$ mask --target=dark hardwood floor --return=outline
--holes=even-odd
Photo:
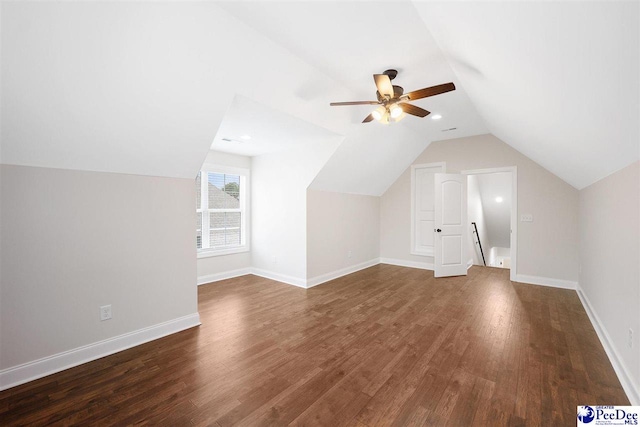
[[[575,426],[577,404],[629,404],[594,330],[574,291],[509,282],[508,270],[473,267],[467,277],[433,279],[433,272],[385,265],[379,265],[305,291],[251,275],[199,287],[200,326],[0,393],[0,425],[119,425],[138,424],[183,426],[194,425],[293,425],[354,426],[415,425],[489,426],[508,425]]]

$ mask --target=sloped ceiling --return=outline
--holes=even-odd
[[[334,141],[336,146],[343,140],[342,136],[330,132],[325,129],[263,105],[238,94],[225,114],[211,146],[214,151],[230,153],[238,155],[252,157],[277,152],[305,148],[310,144]]]
[[[375,123],[363,124],[359,123],[373,110],[371,106],[349,107],[326,107],[322,114],[349,118],[351,126],[344,130],[345,139],[311,185],[312,189],[374,195],[381,195],[431,141],[488,133],[487,129],[428,30],[417,14],[410,1],[386,2],[233,2],[221,3],[221,7],[334,80],[343,87],[350,89],[350,93],[341,93],[331,101],[368,100],[375,99],[375,86],[372,75],[393,67],[400,72],[394,82],[408,91],[452,81],[458,86],[456,91],[415,102],[415,104],[444,117],[438,121],[408,117],[401,122],[385,126]]]
[[[146,2],[83,3],[79,2],[2,2],[2,162],[9,164],[188,178],[194,178],[208,152],[221,121],[236,95],[240,94],[277,111],[283,111],[340,135],[350,123],[347,117],[322,114],[331,99],[348,91],[311,66],[254,31],[212,3]]]
[[[438,43],[483,119],[490,132],[575,187],[581,189],[638,159],[640,138],[640,65],[639,2],[560,2],[415,2],[415,8]]]
[[[372,75],[390,68],[400,71],[393,83],[401,86],[408,91],[452,81],[458,83],[455,75],[435,41],[409,1],[380,2],[256,2],[221,2],[221,7],[341,84],[353,90],[353,95],[347,93],[341,94],[332,101],[375,100],[375,86]],[[414,103],[444,117],[439,121],[409,117],[395,127],[412,129],[425,139],[450,139],[487,132],[462,86],[454,92],[418,101]],[[353,116],[354,123],[360,123],[372,110],[371,106],[354,107],[332,107],[333,111],[326,113]],[[441,130],[457,127],[456,131],[443,134]],[[358,128],[377,127],[375,122]]]
[[[3,163],[138,174],[192,178],[200,166],[229,107],[237,94],[343,136],[344,140],[311,186],[317,189],[380,195],[431,141],[491,132],[579,189],[638,158],[638,3],[541,3],[421,3],[395,2],[242,2],[232,3],[168,2],[2,2],[2,61],[1,138]],[[329,101],[371,99],[375,92],[371,75],[393,67],[401,72],[394,82],[410,90],[453,80],[459,90],[416,103],[444,117],[441,121],[409,117],[394,125],[360,124],[369,107],[331,108]],[[452,134],[441,131],[456,126]]]

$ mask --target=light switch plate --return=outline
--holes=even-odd
[[[521,222],[533,222],[533,215],[531,214],[522,214],[521,217]]]
[[[108,320],[112,318],[111,305],[100,306],[100,317],[101,321],[103,321]]]

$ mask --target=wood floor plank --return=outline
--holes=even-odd
[[[202,325],[0,393],[0,425],[184,425],[205,426],[308,425],[370,427],[384,425],[520,426],[574,425],[576,405],[629,404],[575,291],[509,282],[508,270],[472,266],[466,277],[435,279],[430,271],[386,265],[378,265],[307,290],[250,275],[198,287]]]

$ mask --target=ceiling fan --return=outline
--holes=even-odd
[[[396,85],[392,85],[391,81],[397,76],[397,70],[389,69],[380,74],[373,75],[377,89],[376,93],[378,101],[331,102],[331,106],[374,105],[380,105],[375,110],[364,119],[362,123],[368,123],[375,119],[383,123],[388,124],[392,118],[396,122],[403,118],[408,114],[420,117],[425,117],[431,113],[424,109],[406,102],[424,98],[444,93],[455,90],[455,85],[452,83],[447,83],[417,90],[404,94],[404,89]]]

